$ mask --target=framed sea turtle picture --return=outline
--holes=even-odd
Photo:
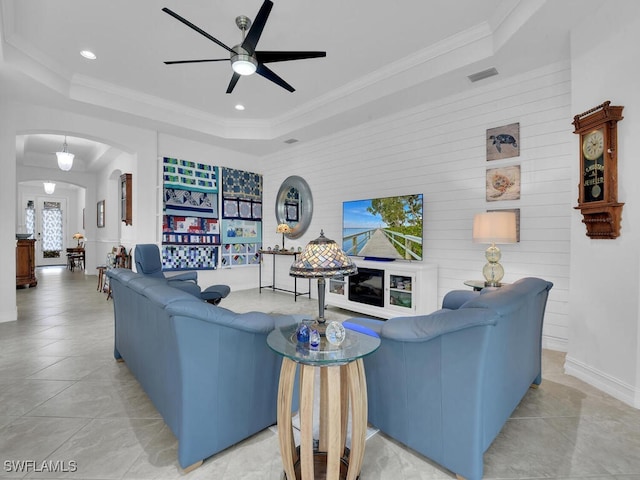
[[[516,200],[520,199],[521,172],[520,165],[509,166],[494,168],[488,168],[486,171],[486,201],[490,202],[506,200]]]
[[[520,132],[519,123],[513,123],[504,126],[492,128],[486,130],[486,157],[487,161],[516,157],[520,155]]]

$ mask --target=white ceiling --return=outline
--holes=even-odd
[[[303,142],[424,102],[459,92],[569,57],[569,30],[599,1],[591,0],[400,0],[383,2],[378,0],[276,0],[258,45],[259,50],[326,50],[327,57],[268,65],[297,90],[292,94],[257,75],[241,78],[232,94],[225,94],[232,73],[229,62],[221,62],[166,66],[164,60],[227,58],[227,51],[160,10],[166,6],[231,47],[241,42],[241,34],[235,24],[235,17],[242,14],[253,18],[264,0],[1,0],[0,87],[9,89],[16,100],[25,99],[73,111],[97,114],[123,123],[131,123],[261,156],[288,147],[284,141],[293,137]],[[51,132],[55,135],[26,135],[18,140],[18,160],[33,165],[60,148],[64,132]],[[107,146],[71,137],[69,147],[88,170],[110,155]],[[473,84],[467,75],[495,66],[501,75]],[[96,61],[86,60],[78,53],[85,48],[96,52]],[[242,113],[233,108],[238,102],[247,106]]]

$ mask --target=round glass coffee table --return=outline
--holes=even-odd
[[[367,397],[365,373],[362,358],[376,351],[381,342],[377,336],[346,329],[346,336],[341,345],[331,345],[323,335],[318,349],[310,349],[308,344],[299,344],[296,340],[296,326],[273,330],[266,340],[270,348],[283,357],[279,383],[277,420],[280,447],[286,480],[308,480],[324,478],[328,480],[355,480],[360,472],[364,453],[367,421]],[[300,446],[296,449],[293,435],[292,412],[292,401],[296,370],[300,364]],[[319,436],[317,446],[314,448],[313,429],[313,417],[315,373],[320,368],[320,389]],[[351,448],[346,448],[347,422],[351,407]]]

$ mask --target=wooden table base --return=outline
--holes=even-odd
[[[292,398],[297,364],[285,356],[281,368],[278,398],[278,431],[285,476],[287,480],[311,480],[323,478],[327,480],[356,480],[361,469],[366,437],[367,413],[367,398],[365,373],[362,358],[344,365],[319,367],[300,364],[300,427],[301,441],[298,449],[294,443],[292,419]],[[320,418],[318,447],[314,450],[313,427],[313,416],[315,373],[320,368]],[[347,423],[349,416],[349,406],[351,411],[351,449],[346,448]],[[325,458],[327,467],[322,468]]]

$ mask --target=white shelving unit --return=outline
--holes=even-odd
[[[367,286],[366,280],[363,284],[372,295],[367,295],[366,304],[361,301],[355,301],[349,291],[349,277],[329,279],[326,300],[327,305],[334,306],[364,314],[387,319],[392,317],[425,314],[429,314],[437,309],[437,265],[422,262],[386,261],[375,261],[360,259],[354,260],[360,272],[372,272],[372,279]]]

